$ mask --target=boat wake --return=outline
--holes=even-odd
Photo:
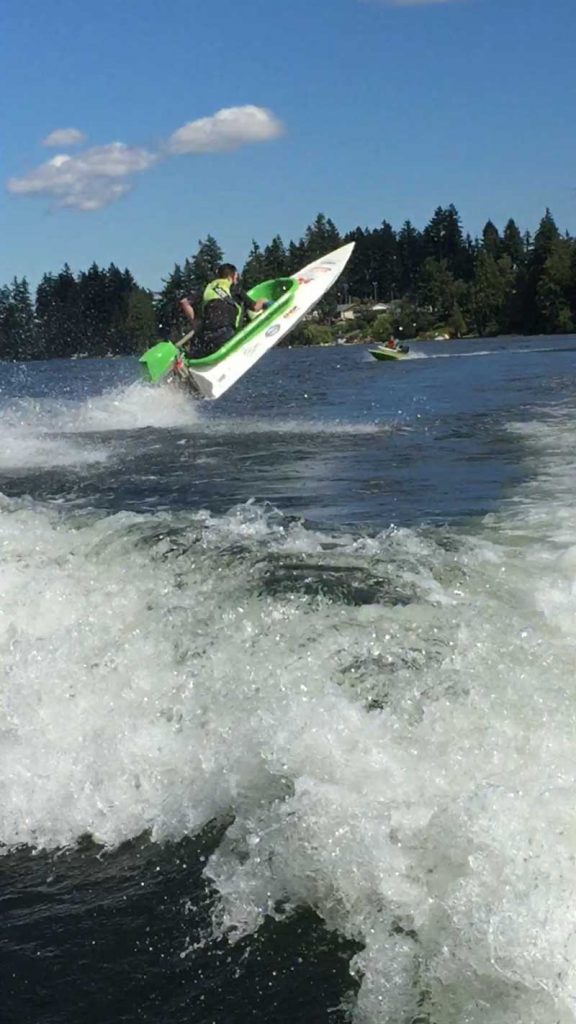
[[[547,353],[554,354],[564,352],[571,352],[576,351],[574,346],[565,346],[523,347],[519,345],[514,347],[506,346],[491,349],[462,352],[418,353],[418,358],[437,359],[447,359],[470,358],[490,356],[499,356],[504,354],[525,355]]]
[[[510,425],[528,444],[534,479],[471,533],[446,529],[392,529],[373,535],[313,530],[265,505],[243,503],[227,513],[77,514],[23,500],[1,500],[0,657],[5,676],[0,722],[0,840],[8,849],[22,844],[53,849],[74,844],[87,833],[109,848],[145,832],[157,843],[195,833],[212,820],[231,822],[205,869],[219,895],[213,930],[234,939],[257,929],[268,915],[287,918],[295,907],[312,906],[329,926],[363,945],[350,966],[361,983],[354,1014],[360,1023],[424,1018],[439,1024],[573,1021],[576,980],[573,914],[576,892],[574,616],[576,612],[573,471],[573,412],[565,408],[538,426]]]
[[[3,416],[2,433],[2,445],[0,449],[0,471],[10,472],[55,467],[75,467],[88,466],[107,461],[109,455],[107,448],[103,445],[97,444],[85,445],[81,441],[54,436],[52,432],[37,424],[32,425],[28,422]]]
[[[360,436],[391,432],[396,426],[390,421],[358,422],[342,420],[329,420],[296,418],[292,419],[270,418],[233,417],[219,420],[199,420],[200,424],[216,435],[233,433],[240,434],[258,434],[262,433],[312,435],[319,434]]]
[[[3,443],[0,452],[0,470],[9,471],[56,467],[77,467],[108,461],[113,455],[113,448],[100,437],[92,439],[89,434],[104,435],[153,427],[164,428],[193,428],[200,420],[197,406],[181,393],[170,388],[152,388],[139,383],[115,388],[95,397],[71,401],[43,397],[32,399],[13,399],[2,404]]]
[[[195,400],[181,390],[168,385],[151,387],[140,382],[126,386],[116,387],[101,394],[80,400],[69,401],[49,398],[31,399],[16,399],[2,406],[3,430],[3,445],[0,454],[0,470],[10,471],[41,468],[90,465],[112,459],[115,454],[114,436],[150,428],[178,430],[184,434],[198,432],[217,437],[233,434],[291,434],[370,435],[389,431],[394,428],[390,421],[369,423],[340,420],[238,416],[220,416],[201,401]]]

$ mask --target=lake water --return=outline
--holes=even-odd
[[[0,844],[0,946],[5,1024],[185,1024],[306,1021],[312,1024],[566,1024],[576,1021],[576,337],[414,344],[409,360],[379,364],[361,346],[274,351],[218,403],[198,403],[179,391],[142,385],[132,358],[0,365]]]

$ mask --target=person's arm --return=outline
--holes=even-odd
[[[255,300],[251,299],[245,290],[238,286],[235,293],[238,301],[242,303],[244,307],[252,312],[258,312],[267,307],[270,303],[265,299]]]
[[[180,306],[185,316],[192,322],[195,320],[195,314],[193,306],[188,298],[184,298],[180,300]]]

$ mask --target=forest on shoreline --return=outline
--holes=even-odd
[[[550,209],[546,210],[534,234],[522,233],[512,218],[500,231],[490,219],[476,239],[465,233],[455,206],[438,207],[422,232],[406,221],[398,232],[385,220],[376,228],[359,228],[342,235],[331,219],[320,213],[299,241],[286,244],[278,235],[263,247],[254,241],[241,275],[246,288],[268,278],[286,276],[342,244],[353,240],[357,246],[345,273],[318,307],[317,314],[290,334],[290,344],[324,344],[342,335],[352,341],[381,340],[393,333],[407,339],[445,334],[450,337],[569,333],[576,330],[576,239],[558,229]],[[129,270],[95,265],[75,273],[66,264],[58,274],[45,273],[33,294],[25,277],[0,288],[0,360],[48,359],[58,357],[139,354],[159,337],[179,337],[187,328],[179,307],[179,298],[201,288],[213,277],[225,254],[211,235],[199,242],[196,253],[173,267],[157,294],[139,285]],[[340,321],[339,310],[343,306],[354,310],[354,319]]]

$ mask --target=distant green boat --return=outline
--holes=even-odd
[[[374,358],[380,361],[397,361],[405,359],[409,351],[409,346],[405,345],[397,345],[394,347],[384,344],[375,349],[370,349],[369,352]]]

